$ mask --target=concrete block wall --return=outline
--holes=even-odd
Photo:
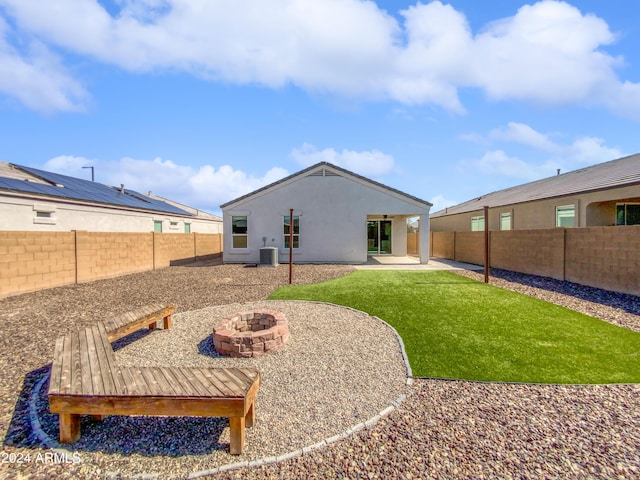
[[[28,232],[0,231],[0,298],[9,294],[25,292],[74,283],[76,279],[75,232]]]
[[[455,257],[455,240],[456,232],[431,232],[431,256],[437,258],[451,259],[452,261]]]
[[[565,277],[568,281],[600,288],[636,295],[640,295],[640,226],[627,226],[623,227],[593,227],[577,229],[566,229],[566,264]]]
[[[158,269],[168,267],[170,266],[171,256],[171,242],[168,234],[154,232],[153,234],[153,268]]]
[[[187,234],[100,232],[74,231],[68,232],[0,231],[0,297],[64,285],[85,282],[166,267],[174,260],[193,261],[203,257],[207,258],[222,254],[222,234],[205,234],[199,233]]]
[[[167,234],[163,236],[166,241],[168,241],[169,249],[169,260],[171,265],[176,265],[190,263],[196,260],[195,239],[195,234]]]
[[[455,232],[455,247],[453,260],[463,262],[481,265],[484,265],[484,232],[479,231],[477,232]]]
[[[419,255],[419,232],[407,232],[407,255]]]
[[[640,226],[607,226],[609,227],[564,228],[500,231],[490,231],[490,267],[497,268],[558,279],[618,292],[640,296]],[[432,232],[433,256],[480,265],[484,265],[484,232]]]
[[[129,233],[93,232],[77,231],[77,279],[78,283],[144,271],[153,269],[153,240],[152,233]]]
[[[198,260],[216,257],[221,255],[222,249],[222,234],[205,234],[195,233],[195,255]]]
[[[490,265],[496,268],[549,277],[561,280],[564,278],[564,241],[565,229],[554,229],[495,231],[490,231]]]

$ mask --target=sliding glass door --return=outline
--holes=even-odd
[[[392,249],[391,239],[392,235],[392,220],[371,220],[367,222],[368,254],[392,254]]]

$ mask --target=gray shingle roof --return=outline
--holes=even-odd
[[[515,204],[544,199],[631,185],[640,185],[640,153],[614,160],[521,185],[490,193],[434,213],[431,218],[470,212],[482,209],[484,206],[495,207]]]
[[[192,216],[192,214],[165,202],[151,198],[135,191],[126,189],[122,191],[117,188],[90,181],[24,166],[13,165],[17,168],[44,181],[39,182],[24,180],[16,178],[0,177],[0,191],[2,190],[46,196],[77,201],[111,205],[142,210],[148,210],[172,214]]]

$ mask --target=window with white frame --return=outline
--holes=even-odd
[[[33,222],[35,224],[48,224],[52,225],[56,224],[56,215],[55,217],[56,208],[52,206],[46,205],[34,205],[33,209],[34,213]]]
[[[476,217],[471,217],[471,231],[484,231],[485,225],[484,216],[474,216]]]
[[[286,214],[283,218],[284,249],[290,249],[291,225],[290,216]],[[295,215],[293,217],[293,248],[295,249],[299,248],[299,241],[300,227],[299,216]]]
[[[575,205],[556,206],[556,227],[575,227]]]
[[[232,216],[232,248],[248,248],[248,216]]]
[[[501,213],[500,216],[500,230],[511,230],[512,226],[511,225],[511,213],[509,212],[507,213]]]

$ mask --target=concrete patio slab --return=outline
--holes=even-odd
[[[369,257],[366,264],[356,265],[355,268],[365,270],[462,270],[483,270],[484,266],[471,264],[444,259],[437,259],[433,258],[426,264],[420,264],[419,258],[410,256],[396,256],[376,255]]]

